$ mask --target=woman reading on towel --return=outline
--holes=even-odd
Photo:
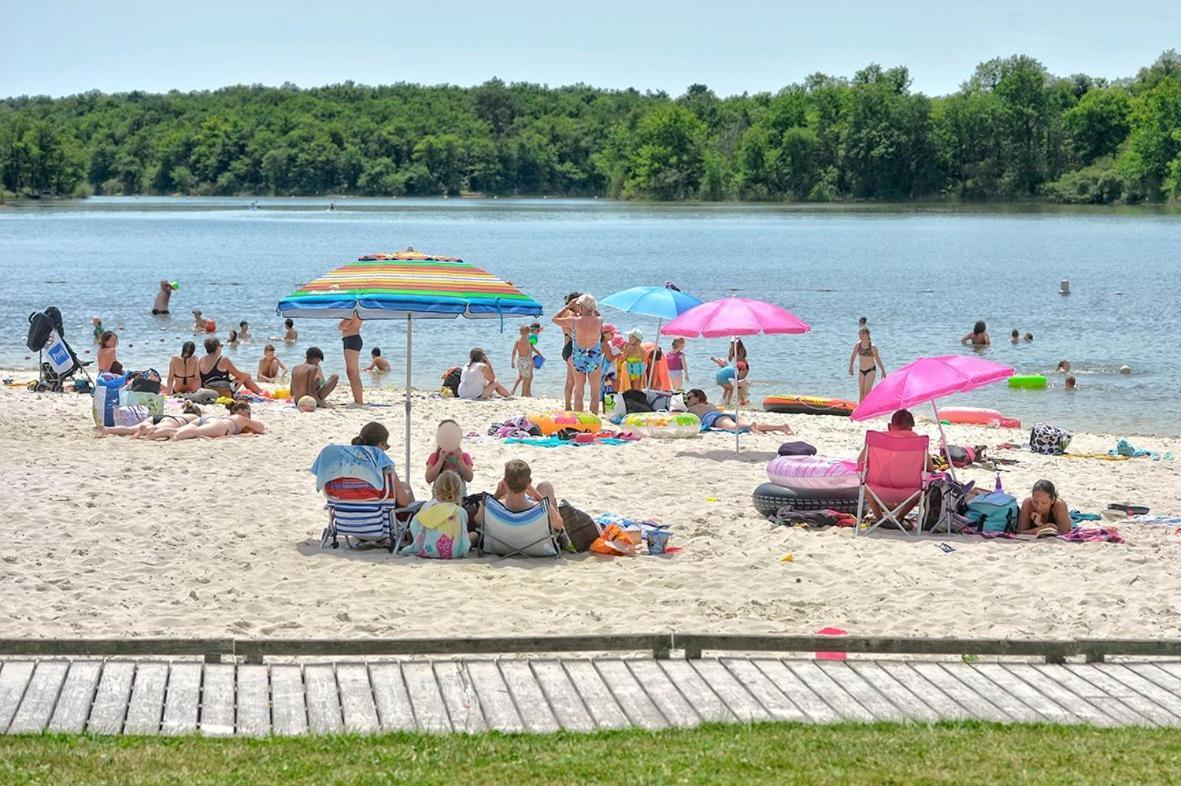
[[[1072,523],[1067,504],[1058,496],[1055,486],[1050,480],[1041,479],[1034,484],[1031,495],[1022,502],[1019,514],[1017,530],[1017,534],[1035,534],[1039,536],[1070,533]]]

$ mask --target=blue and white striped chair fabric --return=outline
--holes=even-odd
[[[549,521],[549,501],[544,499],[525,511],[510,511],[492,495],[485,493],[483,505],[483,518],[480,528],[480,553],[500,556],[557,557],[560,553],[556,535]]]

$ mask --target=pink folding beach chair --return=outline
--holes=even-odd
[[[866,435],[864,462],[861,468],[857,518],[859,522],[863,520],[867,494],[871,495],[881,509],[884,516],[864,531],[867,533],[891,520],[900,529],[906,530],[902,523],[903,515],[917,502],[918,525],[911,534],[920,535],[924,512],[923,505],[929,477],[926,471],[929,445],[929,436],[870,431]],[[861,534],[861,526],[855,528],[855,534]]]

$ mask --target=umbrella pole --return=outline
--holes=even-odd
[[[739,389],[739,380],[737,372],[736,337],[732,337],[731,344],[731,355],[733,359],[735,371],[735,375],[733,379],[733,390],[735,410],[734,418],[735,426],[735,445],[736,453],[740,452],[740,433],[739,420],[741,395]]]
[[[652,360],[647,365],[646,374],[647,372],[647,380],[645,386],[646,391],[652,389],[652,380],[654,377],[654,372],[658,350],[660,349],[660,331],[663,322],[662,318],[658,318],[658,323],[657,327],[655,345],[652,354]]]
[[[949,471],[953,480],[958,482],[954,470],[954,465],[952,462],[948,444],[939,414],[934,400],[931,401],[940,435],[940,442],[943,453],[948,463]]]
[[[406,361],[405,416],[405,455],[404,476],[408,489],[410,486],[411,464],[411,385],[412,363],[412,315],[408,313],[407,318]]]

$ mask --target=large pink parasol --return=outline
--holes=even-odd
[[[1014,374],[1013,368],[977,357],[961,355],[949,355],[927,358],[921,358],[891,373],[877,385],[852,413],[852,420],[862,420],[890,414],[899,409],[908,409],[954,393],[964,392],[1008,378]]]
[[[802,334],[810,331],[810,326],[790,311],[776,305],[757,300],[733,296],[701,304],[684,312],[662,327],[660,332],[666,335],[689,337],[732,337],[761,334]]]
[[[731,296],[699,305],[681,314],[660,329],[661,334],[684,337],[730,337],[732,344],[737,337],[761,334],[802,334],[810,331],[811,327],[793,313],[777,305],[757,300]],[[739,405],[740,397],[735,389],[735,404],[734,419],[736,426],[739,421]],[[735,439],[736,452],[739,448],[739,430],[736,428]]]
[[[951,394],[969,391],[1008,378],[1014,374],[1014,369],[979,357],[962,355],[947,355],[916,360],[886,376],[850,415],[853,420],[862,420],[890,414],[899,409],[907,409],[930,402],[935,412],[943,452],[947,457],[951,474],[955,475],[945,436],[935,403],[936,399]]]

